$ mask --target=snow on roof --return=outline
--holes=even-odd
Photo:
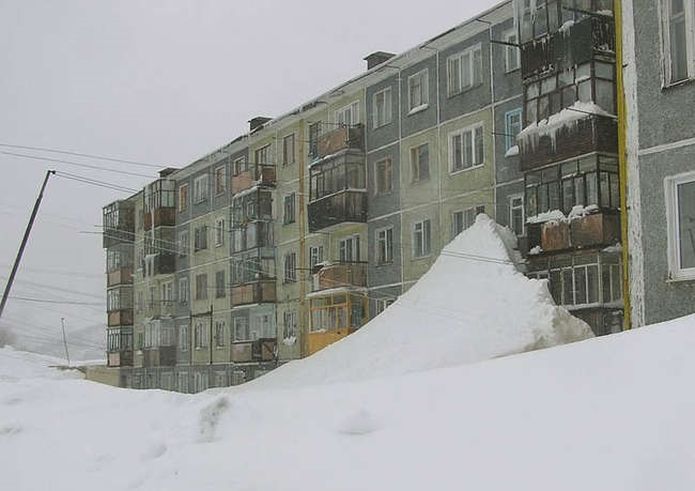
[[[462,233],[449,244],[429,271],[391,306],[352,335],[303,360],[292,362],[272,372],[256,382],[260,386],[290,386],[352,381],[465,364],[592,337],[588,326],[554,304],[545,282],[529,279],[517,270],[518,252],[513,250],[516,240],[512,232],[498,225],[485,215],[479,215],[474,225]]]

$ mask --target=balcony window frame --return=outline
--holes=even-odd
[[[375,230],[375,252],[376,264],[379,266],[393,263],[394,259],[394,241],[393,237],[394,233],[394,226],[389,226],[387,227],[383,227]]]
[[[360,262],[361,258],[361,243],[360,237],[357,233],[353,235],[340,239],[338,243],[338,255],[341,263],[349,263]]]
[[[269,143],[255,150],[254,155],[254,163],[253,163],[255,167],[261,166],[272,165],[271,160],[271,144]]]
[[[505,152],[509,152],[509,150],[517,145],[516,138],[521,131],[524,125],[523,110],[522,108],[516,108],[505,113]],[[512,119],[518,117],[518,124],[514,123]]]
[[[337,127],[352,127],[360,124],[360,107],[359,100],[356,100],[334,111],[334,122]],[[350,117],[346,118],[349,113]]]
[[[524,237],[526,232],[525,215],[525,196],[522,192],[509,196],[508,200],[509,212],[509,228],[519,237]],[[517,227],[517,223],[520,225]]]
[[[283,283],[286,284],[297,283],[297,273],[296,252],[289,252],[284,255],[283,266]]]
[[[296,193],[292,192],[285,195],[283,199],[283,225],[287,225],[292,224],[296,222]]]
[[[309,264],[311,269],[315,268],[318,265],[324,262],[324,249],[323,245],[309,246],[309,259],[310,257]]]
[[[521,51],[518,46],[519,44],[518,33],[516,29],[511,29],[504,32],[502,36],[504,42],[509,44],[504,45],[505,73],[509,74],[521,69]],[[510,46],[513,44],[517,46]]]
[[[296,160],[296,142],[295,133],[291,133],[284,136],[282,140],[282,162],[283,166],[289,166],[295,164]]]
[[[188,304],[189,298],[189,280],[186,276],[178,279],[177,286],[177,292],[178,302],[183,305]]]

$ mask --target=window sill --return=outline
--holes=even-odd
[[[687,282],[695,282],[695,271],[670,271],[667,279],[666,280],[666,284],[675,284]]]
[[[510,74],[521,71],[520,70],[521,68],[520,66],[512,69],[508,69],[506,66],[505,69],[505,74]]]
[[[667,91],[671,89],[675,89],[684,86],[695,83],[695,76],[694,76],[678,81],[674,82],[670,82],[662,84],[662,91]]]
[[[455,97],[460,96],[477,88],[483,86],[483,82],[475,84],[469,87],[464,88],[459,91],[452,93],[450,93],[446,96],[450,99]]]
[[[423,104],[419,106],[413,108],[409,110],[410,111],[406,114],[409,116],[414,115],[423,111],[424,111],[429,108],[429,103],[425,104]]]
[[[413,256],[413,260],[416,261],[428,259],[432,257],[432,255],[431,253],[426,255],[420,256]]]
[[[391,121],[387,122],[386,122],[377,126],[375,125],[373,125],[372,130],[377,130],[385,127],[390,125],[393,122]]]
[[[452,176],[460,174],[474,170],[484,168],[486,164],[481,164],[470,167],[462,169],[454,170],[450,170],[449,173]]]

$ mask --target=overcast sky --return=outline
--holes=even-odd
[[[343,4],[320,1],[144,0],[0,0],[0,143],[52,148],[121,158],[165,166],[183,166],[246,131],[248,119],[257,115],[278,116],[366,69],[362,58],[375,50],[401,52],[500,2],[496,0],[432,0],[425,2],[355,0]],[[126,194],[58,178],[51,181],[12,295],[26,297],[101,304],[80,306],[9,301],[0,329],[10,328],[37,343],[58,341],[61,317],[65,316],[69,333],[90,326],[104,332],[104,255],[96,226],[100,223],[102,206]],[[149,179],[0,154],[0,222],[3,228],[0,243],[0,285],[4,285],[45,170],[52,168],[137,189]],[[154,176],[155,169],[2,147],[0,151],[45,156]],[[74,344],[95,344],[75,333]]]

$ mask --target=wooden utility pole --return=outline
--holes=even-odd
[[[48,170],[45,177],[31,214],[29,222],[27,226],[17,255],[14,262],[13,267],[7,282],[0,305],[0,318],[1,318],[11,290],[18,269],[26,246],[28,242],[29,236],[39,209],[48,180],[50,176],[57,172],[53,170]]]
[[[70,367],[70,360],[65,330],[65,319],[61,318],[62,335],[66,356],[68,367]]]

